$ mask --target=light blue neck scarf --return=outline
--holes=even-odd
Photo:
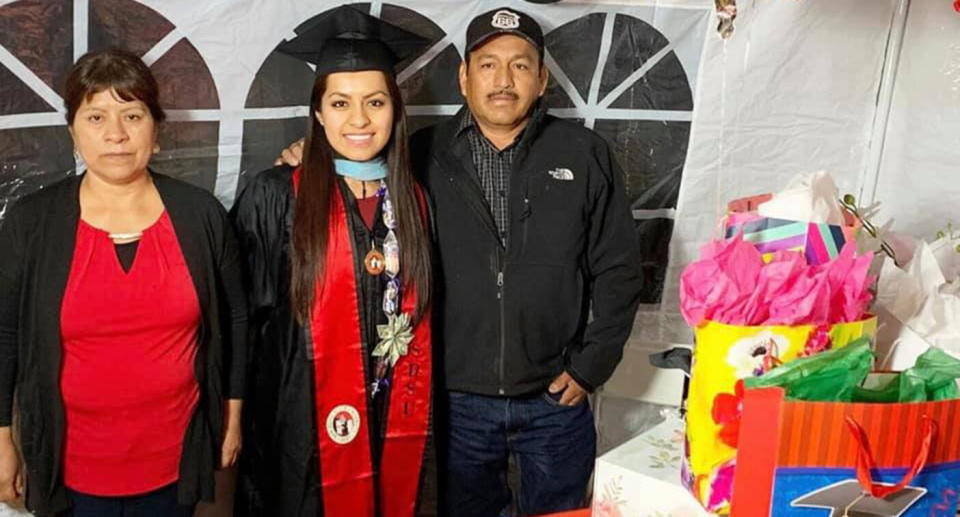
[[[362,162],[345,159],[334,159],[335,170],[337,174],[343,176],[363,181],[372,181],[384,179],[388,173],[388,168],[385,159],[380,156],[371,160]]]

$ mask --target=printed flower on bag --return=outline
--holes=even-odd
[[[591,515],[595,517],[623,517],[616,502],[606,500],[594,501]]]
[[[710,491],[706,507],[709,512],[722,513],[727,510],[732,499],[733,480],[735,469],[735,458],[721,465],[715,469],[710,480]]]
[[[810,334],[804,347],[801,357],[806,357],[828,350],[832,348],[832,340],[830,334],[830,325],[820,325]]]
[[[789,342],[786,337],[767,330],[753,336],[742,338],[734,343],[727,354],[727,363],[735,369],[736,378],[740,379],[761,375],[770,369],[780,364],[780,354],[786,352]]]
[[[602,494],[593,501],[591,515],[595,517],[623,517],[620,507],[623,503],[622,496],[621,477],[617,476],[604,484]]]
[[[735,386],[735,394],[723,393],[719,393],[714,399],[712,409],[712,419],[721,427],[717,437],[726,445],[732,448],[737,448],[740,418],[742,413],[742,404],[744,393],[744,385],[743,380],[738,380]]]

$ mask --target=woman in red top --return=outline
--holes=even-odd
[[[96,516],[146,515],[189,516],[197,499],[212,497],[213,451],[219,446],[219,467],[234,465],[240,449],[240,415],[244,364],[245,304],[237,245],[223,209],[211,195],[178,181],[147,171],[148,162],[157,149],[157,124],[164,120],[155,79],[139,58],[124,51],[112,50],[84,55],[73,68],[66,84],[67,121],[78,154],[86,165],[86,174],[57,183],[23,199],[9,214],[0,233],[0,475],[0,499],[10,501],[21,490],[10,430],[10,409],[15,377],[22,427],[21,439],[29,481],[27,506],[39,515]]]

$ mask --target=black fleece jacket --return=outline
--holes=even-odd
[[[434,270],[439,288],[435,304],[438,331],[433,335],[443,356],[445,384],[449,390],[488,395],[517,396],[541,391],[563,370],[590,391],[612,376],[632,327],[641,287],[639,253],[624,186],[624,178],[604,140],[588,128],[544,114],[545,110],[538,106],[518,145],[509,181],[509,240],[504,249],[478,180],[467,139],[457,135],[457,126],[464,112],[439,125],[417,132],[412,141],[412,154],[435,211],[434,227],[439,267]]]

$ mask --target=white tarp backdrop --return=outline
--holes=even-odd
[[[307,0],[21,0],[0,2],[0,218],[10,201],[83,168],[74,158],[63,115],[62,86],[70,65],[84,52],[119,45],[140,54],[158,77],[169,118],[160,133],[161,152],[151,163],[157,171],[176,176],[213,191],[228,207],[251,175],[270,166],[281,149],[304,134],[312,72],[307,66],[273,50],[309,19],[343,2]],[[398,77],[405,94],[413,128],[421,127],[456,113],[462,103],[455,77],[463,50],[465,28],[473,16],[503,4],[532,13],[544,27],[551,80],[546,100],[555,115],[580,121],[607,137],[625,171],[647,278],[644,301],[655,304],[661,297],[674,216],[686,156],[701,58],[712,24],[712,0],[562,2],[547,6],[523,1],[410,0],[354,4],[378,16],[425,36],[435,43],[424,53],[404,63]],[[630,379],[642,378],[647,358],[631,348],[621,372],[641,371],[641,375],[627,375],[620,388],[598,398],[598,413],[611,415],[600,419],[602,449],[615,444],[630,430],[647,427],[657,412],[636,411],[637,402],[628,399],[643,390]]]
[[[868,178],[864,187],[876,189],[875,197],[887,207],[886,215],[894,219],[896,228],[930,239],[952,219],[955,228],[960,224],[960,13],[952,12],[949,1],[913,0],[907,14],[902,46],[878,176],[872,181]]]
[[[856,194],[864,205],[881,201],[880,222],[893,218],[893,229],[931,240],[949,221],[960,222],[957,202],[960,197],[960,145],[960,15],[953,10],[951,2],[936,0],[805,0],[742,0],[735,34],[728,42],[709,37],[701,68],[691,140],[679,200],[663,302],[652,321],[666,324],[641,326],[645,342],[689,342],[689,335],[678,322],[677,284],[681,268],[696,256],[699,245],[716,234],[716,225],[729,199],[779,189],[796,173],[825,169],[833,174],[842,192]]]
[[[73,171],[75,167],[63,119],[59,92],[70,64],[86,51],[121,45],[140,53],[158,76],[170,117],[160,136],[161,152],[152,163],[155,169],[208,188],[229,206],[248,176],[270,166],[278,151],[303,134],[313,72],[305,65],[273,50],[309,19],[343,2],[294,0],[234,1],[33,0],[0,3],[0,205]],[[424,35],[435,43],[421,55],[404,62],[398,77],[406,96],[413,129],[454,114],[462,102],[455,80],[467,24],[473,16],[499,5],[510,5],[532,12],[544,26],[552,77],[547,103],[556,115],[581,121],[609,138],[628,177],[628,187],[635,214],[639,241],[644,244],[648,303],[660,300],[667,250],[689,135],[699,61],[711,16],[709,0],[657,3],[621,1],[542,5],[521,1],[412,0],[354,4],[384,19]]]

